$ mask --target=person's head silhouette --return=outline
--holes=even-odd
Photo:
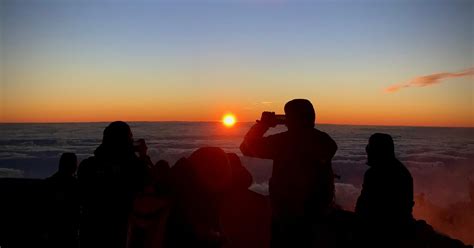
[[[253,179],[251,175],[247,169],[243,166],[240,159],[238,155],[234,153],[227,153],[227,156],[231,167],[232,177],[232,185],[234,189],[248,189],[251,185],[253,181]]]
[[[313,128],[315,121],[315,111],[310,101],[305,99],[295,99],[286,103],[284,109],[286,117],[286,125],[289,130],[301,129],[306,128]]]
[[[392,137],[388,134],[380,133],[375,133],[369,138],[369,142],[366,149],[368,160],[367,165],[372,166],[379,162],[387,161],[395,159],[394,144]]]
[[[198,149],[192,153],[189,157],[189,161],[191,162],[198,184],[208,191],[214,193],[219,193],[224,192],[230,188],[231,184],[231,180],[232,173],[231,168],[227,154],[220,148],[214,147],[204,147]]]
[[[63,175],[69,175],[73,176],[76,171],[77,167],[77,158],[75,154],[73,153],[63,153],[60,158],[58,170],[59,173]]]
[[[103,138],[102,142],[105,146],[112,147],[132,147],[133,141],[133,136],[130,128],[128,124],[122,121],[117,121],[110,123],[105,129],[103,133]]]

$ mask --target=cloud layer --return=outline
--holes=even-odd
[[[392,85],[386,88],[384,92],[391,93],[398,91],[403,88],[414,87],[424,87],[440,83],[446,79],[463,77],[470,76],[474,75],[474,67],[458,72],[446,72],[438,73],[422,76],[416,77],[405,83],[401,83]]]

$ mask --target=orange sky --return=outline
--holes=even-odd
[[[133,101],[120,104],[116,103],[88,103],[76,104],[76,101],[66,102],[52,102],[14,104],[3,108],[1,122],[106,122],[115,120],[136,121],[219,121],[225,113],[234,113],[239,121],[253,121],[259,118],[261,111],[274,111],[278,113],[283,113],[284,102],[259,104],[247,106],[243,104],[227,104],[217,99],[215,103],[186,102],[181,105],[175,102],[171,103],[155,103],[133,104]],[[435,126],[453,126],[470,127],[474,126],[472,110],[460,108],[454,112],[448,105],[444,108],[432,108],[416,105],[399,106],[391,112],[386,110],[396,107],[386,103],[378,107],[367,104],[319,104],[313,100],[317,113],[317,123],[340,124],[371,125]]]
[[[413,1],[396,1],[376,6],[363,2],[352,5],[336,1],[293,2],[288,0],[275,5],[267,1],[236,1],[231,4],[205,1],[199,4],[163,1],[84,2],[56,1],[2,1],[0,57],[0,122],[91,122],[121,120],[130,121],[219,121],[226,112],[234,112],[239,121],[255,121],[262,111],[282,112],[285,102],[295,98],[307,98],[315,105],[318,123],[374,125],[447,126],[474,126],[473,100],[474,66],[472,58],[472,1],[458,1],[442,4]]]

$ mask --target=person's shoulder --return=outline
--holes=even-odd
[[[81,164],[89,164],[94,162],[98,159],[94,156],[89,156],[91,157],[86,158],[81,161]]]
[[[317,140],[322,143],[327,145],[331,145],[329,146],[333,148],[331,149],[336,149],[337,151],[337,145],[333,138],[327,133],[322,131],[315,128],[312,130],[314,130],[313,132]]]
[[[81,162],[78,167],[78,175],[83,175],[88,173],[94,168],[97,161],[95,157],[93,156],[88,158],[87,158],[81,161]]]
[[[412,177],[410,172],[408,168],[400,161],[397,158],[396,162],[398,166],[397,167],[401,174],[406,177],[410,177],[410,178]]]
[[[312,130],[314,134],[314,135],[318,136],[318,137],[323,139],[332,140],[331,136],[327,133],[316,128],[313,128]]]
[[[96,163],[97,159],[93,156],[92,156],[90,157],[89,157],[81,161],[79,165],[79,168],[86,168],[90,166],[91,166]]]
[[[364,176],[372,176],[373,174],[377,174],[378,172],[377,168],[372,166],[369,166],[367,170],[365,171]]]
[[[46,178],[42,181],[42,184],[48,187],[54,185],[58,180],[56,174],[56,173]]]

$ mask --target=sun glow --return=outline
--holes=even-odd
[[[236,123],[236,119],[234,115],[232,114],[228,114],[224,115],[224,116],[222,120],[222,123],[227,127],[232,127]]]

